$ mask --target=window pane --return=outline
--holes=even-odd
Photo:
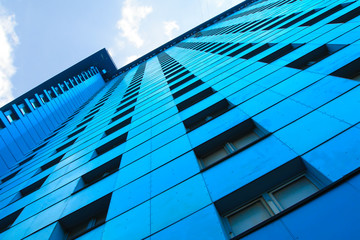
[[[253,142],[260,138],[255,132],[251,132],[246,135],[232,142],[237,149],[240,149],[245,146],[252,142]]]
[[[202,160],[204,167],[206,167],[216,162],[222,158],[228,155],[228,154],[224,148],[222,148],[218,150],[204,158]]]
[[[305,177],[303,177],[289,184],[273,193],[273,195],[284,209],[285,209],[291,206],[309,196],[318,191],[318,188]]]
[[[270,214],[264,205],[261,201],[257,201],[249,206],[234,214],[227,218],[230,224],[233,232],[235,236],[245,231],[263,221],[267,219],[271,216]]]

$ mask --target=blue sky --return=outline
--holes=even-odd
[[[66,0],[0,0],[0,106],[5,104],[93,53],[105,47],[109,51],[118,67],[122,66],[214,16],[241,2],[241,0],[174,0],[170,1],[160,0]]]

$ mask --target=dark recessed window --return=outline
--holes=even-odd
[[[241,45],[242,44],[236,43],[233,44],[229,47],[220,52],[219,52],[216,54],[223,55],[224,55],[235,48]]]
[[[186,70],[187,71],[185,71],[182,73],[176,76],[171,78],[167,78],[167,80],[168,84],[169,84],[175,81],[176,80],[181,78],[182,77],[187,76],[185,75],[190,74],[190,72]]]
[[[74,193],[78,192],[83,189],[101,180],[115,172],[119,169],[120,164],[122,156],[122,155],[119,156],[111,160],[92,170],[81,177],[74,191]]]
[[[254,199],[244,204],[240,204],[238,208],[229,213],[224,216],[224,221],[230,236],[231,237],[237,237],[241,238],[242,234],[246,231],[272,217],[290,207],[318,192],[324,185],[306,172],[301,175],[287,180],[286,182],[279,185],[274,188],[269,184],[265,183],[265,185],[270,187],[260,194]],[[264,187],[257,186],[261,189]],[[258,190],[251,189],[255,192]]]
[[[183,122],[188,132],[200,126],[222,114],[226,112],[230,107],[230,103],[226,100],[221,100],[221,101],[207,108],[191,117],[187,119]]]
[[[288,16],[272,24],[264,29],[265,30],[269,30],[277,26],[290,19],[299,14],[300,13],[294,13],[292,14],[291,14]]]
[[[174,98],[180,97],[181,96],[190,91],[203,84],[204,83],[200,80],[198,80],[193,83],[178,91],[172,94]]]
[[[136,103],[137,99],[134,99],[130,101],[125,104],[123,104],[119,107],[115,110],[117,111],[122,111],[120,110],[124,109],[129,106],[135,103]]]
[[[15,195],[13,199],[12,199],[10,203],[12,203],[34,192],[41,188],[41,187],[46,180],[48,176],[45,177],[26,187],[21,190],[16,194]]]
[[[258,127],[251,119],[246,121],[233,128],[214,138],[199,146],[194,150],[199,160],[200,164],[202,168],[207,168],[217,163],[226,157],[231,155],[244,149],[255,143],[260,139],[266,135],[266,132]]]
[[[119,114],[111,119],[111,122],[113,122],[121,118],[134,111],[135,109],[135,107],[133,107]]]
[[[123,128],[131,123],[131,117],[125,120],[105,131],[104,137],[105,136],[107,136]]]
[[[242,57],[240,58],[249,59],[266,50],[270,48],[272,46],[269,44],[265,44],[248,53]]]
[[[16,176],[16,174],[22,169],[20,169],[16,171],[3,178],[1,181],[3,183],[10,180],[11,179]]]
[[[97,110],[90,113],[86,116],[85,115],[84,120],[90,118],[91,117],[100,111],[100,109],[97,109]]]
[[[310,26],[315,24],[331,15],[337,12],[343,8],[344,7],[340,4],[321,14],[302,24],[299,26]]]
[[[198,102],[199,102],[210,96],[215,93],[213,89],[210,87],[206,89],[191,97],[176,105],[179,111],[182,111],[192,106]]]
[[[68,138],[71,138],[75,136],[85,130],[86,126],[68,135]]]
[[[344,45],[334,45],[326,44],[328,45],[323,45],[320,47],[308,53],[296,60],[285,66],[299,69],[305,69],[317,63],[331,55],[346,46]]]
[[[60,147],[56,149],[56,152],[59,152],[64,150],[74,144],[77,139],[78,138],[75,139],[70,141]]]
[[[234,57],[244,51],[252,47],[254,45],[252,44],[248,44],[236,50],[228,55],[229,56]]]
[[[20,166],[28,162],[32,159],[33,159],[33,157],[37,154],[34,154],[30,156],[20,162],[19,163]]]
[[[316,10],[312,10],[302,15],[301,15],[290,22],[278,28],[287,28],[292,26],[304,19],[312,15],[321,9],[317,9],[317,11]]]
[[[302,45],[298,44],[297,45],[293,44],[289,44],[276,51],[263,58],[258,61],[262,62],[269,63],[273,62],[278,59],[286,55]]]
[[[47,145],[48,142],[46,142],[37,147],[32,150],[32,152],[36,152]]]
[[[360,58],[359,58],[355,60],[337,70],[332,73],[331,74],[331,75],[344,78],[352,79],[358,81],[360,81]]]
[[[137,92],[123,99],[121,102],[122,103],[126,102],[132,98],[136,97],[139,93]]]
[[[96,148],[95,152],[94,157],[101,155],[124,143],[126,142],[127,137],[128,133],[125,133],[108,142],[97,148]]]
[[[195,78],[195,75],[192,74],[182,80],[174,84],[169,87],[170,89],[171,90],[172,90],[191,80]]]
[[[358,7],[348,12],[341,16],[330,22],[330,24],[341,23],[345,23],[355,18],[360,16],[360,7]]]
[[[63,235],[61,239],[71,240],[75,239],[97,227],[104,223],[105,223],[106,218],[111,198],[111,193],[101,198],[78,210],[59,220],[60,225],[63,231]]]
[[[94,117],[92,117],[82,122],[75,127],[78,128],[86,124],[91,121]]]
[[[11,227],[11,226],[15,221],[22,211],[24,209],[20,209],[9,215],[1,219],[0,220],[0,233],[4,232],[5,231]]]
[[[62,155],[54,159],[40,167],[41,171],[44,171],[52,167],[53,166],[54,166],[61,161],[61,160],[64,156],[65,154]]]

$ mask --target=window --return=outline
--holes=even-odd
[[[124,103],[128,101],[132,98],[136,97],[136,96],[140,93],[136,92],[135,93],[131,95],[126,97],[127,98],[122,99],[121,103]]]
[[[359,58],[355,60],[335,71],[336,72],[331,73],[331,75],[339,77],[346,78],[358,81],[360,81],[360,58]]]
[[[270,48],[272,46],[269,44],[266,44],[262,45],[254,50],[248,53],[242,57],[240,58],[249,59],[262,52]]]
[[[91,171],[82,176],[79,181],[74,191],[74,193],[76,193],[85,188],[99,181],[117,171],[119,168],[122,156],[122,155],[119,156],[105,163]]]
[[[227,56],[229,56],[234,57],[244,51],[248,49],[254,45],[252,44],[248,44],[234,51]]]
[[[20,162],[19,163],[20,166],[30,161],[36,154],[34,154],[30,156]]]
[[[111,119],[111,122],[113,122],[121,118],[134,111],[135,109],[135,107],[133,107],[119,114]]]
[[[90,118],[82,122],[75,127],[78,128],[86,124],[91,121],[94,117],[90,117]]]
[[[290,44],[281,48],[265,57],[259,60],[261,62],[269,63],[273,62],[278,59],[286,55],[294,50],[299,47],[303,45],[300,44]]]
[[[192,74],[188,76],[182,80],[174,84],[169,87],[170,89],[171,90],[172,90],[191,80],[195,78],[195,75]],[[170,84],[170,81],[167,82]]]
[[[104,223],[105,223],[106,217],[108,210],[111,198],[111,193],[105,196],[76,211],[70,214],[59,220],[59,223],[63,231],[63,238],[67,240],[75,239],[97,227]]]
[[[123,128],[131,123],[131,117],[125,120],[105,131],[104,137],[109,135],[121,129],[122,128]]]
[[[346,45],[336,45],[326,44],[328,45],[323,45],[308,53],[296,60],[285,66],[299,69],[305,69],[317,63],[331,55],[343,48]]]
[[[121,106],[116,109],[116,111],[120,111],[133,104],[136,103],[137,99],[134,99],[130,101],[125,104],[122,104],[121,102]]]
[[[343,8],[344,7],[340,4],[321,14],[302,24],[299,26],[310,26],[315,24],[331,15],[337,12]]]
[[[1,219],[0,220],[0,233],[4,232],[5,231],[11,227],[11,226],[15,221],[22,211],[24,209],[20,209],[9,215]]]
[[[360,7],[358,7],[354,9],[341,16],[330,22],[330,24],[343,23],[347,22],[355,18],[360,16]]]
[[[86,127],[86,126],[68,135],[68,138],[71,138],[84,131]]]
[[[172,94],[174,98],[174,99],[181,96],[182,95],[194,89],[204,83],[200,80],[198,80],[193,83],[192,83],[184,88]]]
[[[74,144],[77,139],[77,138],[73,140],[68,142],[69,143],[67,143],[56,149],[56,152],[59,152],[69,147],[73,144]]]
[[[20,169],[16,171],[3,178],[1,181],[3,183],[10,180],[11,179],[16,176],[16,174],[22,169]]]
[[[100,109],[96,109],[95,111],[90,111],[89,114],[84,117],[84,120],[90,118],[91,117],[100,111]]]
[[[265,131],[260,129],[251,119],[244,122],[211,140],[201,145],[194,150],[200,162],[201,168],[207,168],[217,163],[222,159],[232,154],[242,150],[247,147],[255,143],[260,139],[266,135]]]
[[[37,147],[32,150],[32,152],[36,152],[47,145],[48,142],[46,142]]]
[[[176,105],[179,111],[182,111],[192,106],[198,102],[199,102],[210,96],[215,93],[213,89],[210,87],[206,89],[187,99]]]
[[[186,76],[186,75],[191,73],[187,70],[182,73],[176,76],[169,78],[171,77],[167,77],[167,80],[169,81],[167,81],[169,84],[175,81],[176,80],[181,78],[182,77]]]
[[[233,44],[229,47],[222,51],[217,53],[217,54],[221,55],[225,55],[225,54],[239,46],[241,45],[239,43],[235,43]]]
[[[312,15],[318,11],[322,9],[317,9],[317,11],[313,10],[310,11],[298,17],[284,25],[278,28],[287,28],[292,26],[304,19]]]
[[[19,191],[10,202],[11,203],[12,203],[34,192],[40,188],[46,180],[48,176],[45,177],[35,182]]]
[[[61,161],[61,160],[64,156],[65,154],[62,155],[54,159],[40,167],[41,171],[44,171],[52,167],[53,166],[54,166]]]
[[[272,190],[264,193],[256,199],[245,205],[225,216],[226,225],[228,225],[230,236],[233,237],[242,233],[260,223],[280,212],[290,207],[318,191],[320,187],[315,180],[312,181],[310,177],[304,174]]]
[[[96,149],[93,158],[97,156],[101,155],[124,143],[126,142],[127,136],[128,133],[125,133],[121,135],[106,143]]]

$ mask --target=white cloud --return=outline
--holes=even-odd
[[[172,39],[174,36],[173,37],[174,31],[181,29],[180,28],[176,21],[166,21],[164,22],[163,23],[165,34],[169,39]]]
[[[117,23],[117,28],[121,31],[120,35],[125,38],[132,43],[139,49],[144,43],[144,39],[140,37],[139,31],[141,22],[146,18],[148,14],[150,14],[153,10],[151,6],[145,6],[141,5],[135,0],[126,0],[124,3],[121,11],[122,17]]]
[[[128,56],[125,60],[125,65],[132,62],[133,61],[139,58],[141,56],[135,55],[131,55],[133,56]]]
[[[7,13],[5,9],[0,5],[0,106],[2,106],[10,101],[14,99],[12,92],[12,84],[10,78],[15,74],[16,70],[15,66],[13,64],[14,59],[13,54],[13,49],[19,42],[18,36],[17,36],[14,28],[16,27],[15,15],[11,15]]]

